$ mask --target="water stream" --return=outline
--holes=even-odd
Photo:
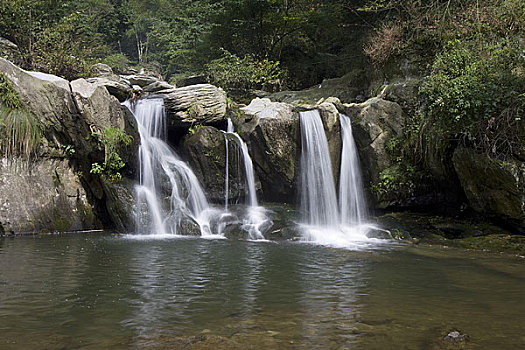
[[[180,234],[181,227],[186,223],[190,224],[197,223],[202,236],[213,236],[210,223],[213,218],[218,216],[218,211],[210,206],[196,176],[186,163],[169,147],[165,140],[166,136],[166,119],[164,107],[164,102],[162,98],[139,99],[134,103],[126,102],[136,119],[141,140],[139,148],[139,177],[140,183],[136,187],[138,207],[137,224],[137,232],[143,234],[154,234],[158,235],[175,234]]]

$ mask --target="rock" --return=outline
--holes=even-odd
[[[116,97],[120,102],[124,102],[126,100],[131,97],[132,87],[131,85],[122,80],[121,81],[110,79],[106,77],[97,77],[95,78],[91,78],[87,79],[87,82],[99,85],[105,86],[110,94]]]
[[[106,202],[106,207],[111,220],[115,227],[119,232],[126,233],[134,232],[136,224],[135,216],[137,209],[134,187],[136,182],[125,178],[118,183],[106,181],[103,181],[103,186]]]
[[[418,99],[419,89],[422,83],[421,79],[404,79],[402,80],[394,81],[383,87],[379,97],[381,97],[389,101],[395,102],[400,105],[407,114],[412,113],[416,110]]]
[[[141,87],[142,88],[155,82],[159,79],[153,76],[140,74],[136,74],[132,75],[124,75],[120,77],[130,82],[131,85],[137,85]]]
[[[144,87],[143,90],[145,92],[156,92],[164,90],[168,90],[175,89],[175,87],[166,82],[162,81],[156,81]]]
[[[301,103],[314,104],[322,98],[335,97],[344,102],[350,102],[355,101],[356,96],[363,94],[367,87],[366,74],[360,70],[356,70],[338,78],[330,79],[326,79],[320,84],[305,90],[297,91],[282,91],[267,96],[273,101],[289,103]]]
[[[89,124],[91,133],[102,135],[105,130],[109,128],[114,128],[119,129],[132,136],[134,141],[131,145],[126,147],[122,145],[117,151],[125,163],[129,163],[136,164],[136,157],[138,153],[138,145],[140,140],[134,118],[128,110],[120,104],[117,98],[109,94],[105,86],[94,83],[90,83],[84,79],[79,79],[71,82],[71,90],[77,104],[79,111],[85,122]]]
[[[254,164],[254,168],[261,182],[264,199],[269,201],[288,202],[295,200],[295,184],[300,156],[300,137],[299,118],[291,105],[271,101],[265,97],[264,99],[254,99],[250,105],[240,109],[240,113],[234,119],[238,132],[248,143]]]
[[[176,79],[175,82],[177,87],[183,87],[193,85],[202,84],[206,84],[207,82],[207,77],[204,75],[192,75],[194,76],[190,76],[179,78],[181,79]]]
[[[91,68],[91,72],[97,76],[101,77],[110,75],[110,76],[114,74],[112,69],[109,65],[101,63],[96,63],[89,68]]]
[[[164,97],[166,111],[169,125],[174,126],[190,126],[194,124],[206,124],[218,122],[224,120],[226,109],[226,93],[221,89],[209,84],[199,84],[170,90],[160,91]]]
[[[393,138],[401,139],[403,136],[403,129],[405,122],[405,117],[402,108],[396,103],[384,100],[380,98],[372,98],[361,104],[349,104],[345,105],[345,112],[356,124],[358,130],[354,130],[354,135],[360,154],[362,165],[368,169],[370,180],[376,183],[379,179],[379,175],[381,171],[390,167],[394,164],[393,160],[388,149],[388,142]]]
[[[2,57],[16,64],[20,64],[22,61],[22,57],[19,50],[18,46],[12,42],[2,37],[0,37],[0,57]]]
[[[338,186],[342,144],[340,123],[339,122],[339,113],[335,105],[329,102],[324,101],[316,106],[319,111],[323,124],[327,138],[331,161],[335,184]]]
[[[446,342],[452,342],[454,343],[467,341],[469,340],[469,336],[466,334],[461,334],[459,331],[455,330],[456,331],[452,331],[446,335],[443,339]]]
[[[88,200],[87,194],[82,185],[78,174],[73,171],[68,161],[64,159],[38,159],[30,163],[19,159],[8,160],[2,157],[0,164],[0,224],[6,232],[17,233],[32,233],[94,229],[99,227],[93,211],[94,209]]]
[[[453,164],[468,200],[473,209],[481,213],[502,218],[515,223],[525,228],[525,162],[509,159],[505,161],[488,157],[465,148],[457,148],[453,156]]]
[[[193,133],[186,136],[184,140],[184,144],[183,148],[189,163],[204,188],[208,198],[213,202],[224,203],[226,154],[225,149],[225,133],[213,127],[207,126],[197,127]],[[244,195],[246,186],[245,183],[244,164],[239,152],[238,143],[233,136],[228,135],[229,164],[229,199],[233,201]]]

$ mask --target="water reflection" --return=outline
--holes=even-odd
[[[503,344],[502,348],[517,348],[525,343],[519,324],[525,307],[521,301],[525,291],[525,267],[523,262],[499,257],[455,255],[449,250],[398,247],[388,250],[351,251],[296,243],[264,243],[193,239],[141,241],[100,235],[70,235],[0,240],[0,349],[37,348],[116,348],[171,347],[171,340],[194,335],[219,335],[242,347],[330,349],[350,348],[363,349],[395,348],[424,349],[432,348],[442,332],[453,326],[466,330],[479,348],[494,348],[495,343]]]

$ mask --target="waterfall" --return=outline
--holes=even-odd
[[[162,98],[139,99],[133,106],[129,101],[125,103],[132,111],[137,122],[141,143],[139,147],[139,184],[136,188],[139,211],[137,222],[137,232],[148,234],[177,234],[184,220],[193,220],[199,227],[202,235],[211,235],[210,220],[213,210],[209,205],[205,195],[194,173],[189,167],[166,143],[166,128],[164,102]]]
[[[248,205],[246,217],[243,220],[242,228],[248,232],[249,239],[253,239],[255,240],[264,238],[263,233],[272,223],[267,217],[265,208],[259,206],[256,193],[253,163],[246,144],[238,134],[234,130],[231,120],[228,118],[227,130],[225,134],[226,146],[226,164],[225,197],[226,205],[227,207],[228,193],[228,136],[232,136],[240,149],[244,166],[245,180],[245,192],[246,204]]]
[[[320,116],[317,110],[300,112],[301,138],[302,143],[301,160],[301,208],[304,214],[304,223],[300,225],[304,240],[321,244],[349,248],[369,244],[373,239],[368,239],[367,234],[373,230],[381,230],[375,226],[364,222],[366,213],[361,177],[356,149],[352,134],[350,119],[344,115],[339,115],[343,147],[342,148],[339,188],[339,201],[337,199],[327,139]]]
[[[327,139],[318,110],[312,110],[300,113],[301,137],[302,147],[300,164],[301,166],[301,207],[306,216],[306,223],[315,226],[337,226],[339,223],[339,215],[333,175]]]
[[[350,118],[344,114],[340,114],[339,118],[341,129],[342,145],[339,190],[339,204],[342,224],[362,224],[366,216],[366,208],[363,191],[360,167],[355,143],[352,132],[352,128]]]

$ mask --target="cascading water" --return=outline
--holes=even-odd
[[[366,205],[365,203],[359,161],[356,147],[352,132],[351,121],[349,117],[343,114],[339,114],[340,126],[341,126],[342,146],[340,174],[339,187],[339,204],[342,224],[348,224],[359,225],[363,223],[366,217]]]
[[[301,155],[301,208],[305,216],[302,226],[303,235],[306,240],[328,245],[347,247],[368,240],[366,233],[375,227],[364,223],[365,207],[357,154],[352,134],[350,119],[344,115],[340,115],[343,145],[341,159],[339,195],[339,203],[337,199],[327,139],[320,116],[317,110],[300,112],[302,150]]]
[[[136,188],[139,213],[137,219],[137,232],[147,234],[177,234],[184,220],[192,220],[197,223],[203,236],[211,236],[210,218],[216,214],[216,210],[210,207],[203,191],[195,175],[185,162],[180,159],[164,140],[166,136],[166,131],[164,102],[162,98],[139,99],[134,105],[129,102],[124,103],[133,111],[136,120],[141,141],[139,148],[139,177],[140,183]]]
[[[267,217],[265,208],[259,206],[256,193],[254,172],[253,167],[253,163],[246,144],[238,134],[234,130],[233,125],[230,119],[228,119],[228,123],[227,130],[225,134],[226,146],[226,166],[225,197],[226,205],[227,207],[228,195],[228,170],[229,166],[228,161],[228,136],[233,137],[240,149],[244,165],[245,175],[245,192],[246,202],[248,206],[247,210],[247,214],[243,220],[242,228],[248,232],[249,239],[257,240],[260,239],[264,239],[263,233],[272,223]]]
[[[337,226],[339,223],[339,216],[333,175],[327,139],[318,110],[310,110],[312,111],[300,112],[301,138],[302,145],[301,158],[301,205],[302,209],[306,215],[306,223],[315,226]]]

